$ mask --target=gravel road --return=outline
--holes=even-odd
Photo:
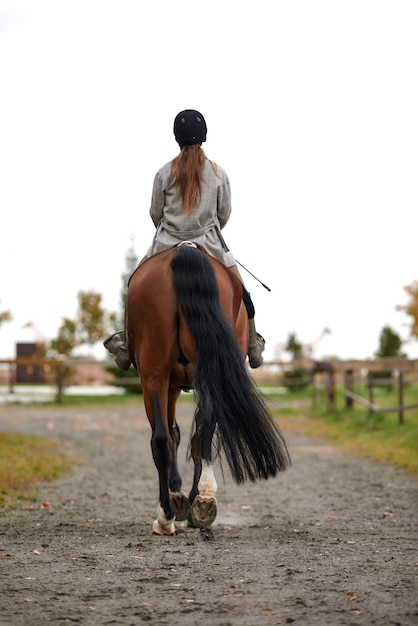
[[[293,462],[290,470],[269,481],[235,486],[224,463],[224,479],[218,467],[218,517],[209,531],[181,527],[173,537],[151,535],[157,500],[157,475],[150,452],[150,431],[141,402],[137,409],[55,408],[0,406],[0,431],[38,434],[58,440],[66,454],[79,458],[72,475],[40,486],[39,501],[0,517],[0,625],[35,626],[49,624],[191,626],[273,626],[292,623],[297,626],[418,625],[418,479],[390,466],[351,456],[319,440],[284,432]],[[179,458],[186,492],[190,487],[192,468],[185,460],[186,441],[189,434],[192,406],[180,404],[179,421],[183,435]]]

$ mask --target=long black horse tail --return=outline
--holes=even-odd
[[[215,454],[223,451],[234,479],[238,484],[248,480],[267,479],[286,469],[291,462],[284,439],[274,422],[264,402],[257,391],[242,357],[236,336],[221,307],[217,282],[213,268],[207,257],[197,249],[187,246],[179,246],[171,262],[177,300],[196,345],[197,356],[194,371],[194,387],[197,397],[197,406],[194,425],[201,447],[203,460],[212,463]]]

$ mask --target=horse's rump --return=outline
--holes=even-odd
[[[140,265],[131,277],[129,283],[127,303],[127,343],[131,358],[136,365],[142,377],[151,369],[171,371],[171,383],[181,387],[192,387],[192,365],[196,358],[196,344],[177,299],[174,287],[171,263],[175,258],[178,248],[174,248],[152,256]],[[218,295],[222,310],[237,338],[243,359],[247,353],[248,343],[248,320],[242,297],[242,286],[238,278],[221,263],[203,251],[198,252],[212,266],[218,288]],[[207,299],[206,284],[202,283],[202,274],[189,274],[187,288],[193,296],[192,301],[196,301],[199,297]]]

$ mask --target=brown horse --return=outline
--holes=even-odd
[[[187,242],[150,258],[140,265],[131,277],[128,286],[126,332],[129,354],[140,375],[146,412],[152,430],[151,449],[159,477],[159,503],[153,529],[155,534],[175,534],[175,521],[189,520],[189,524],[202,528],[210,527],[216,516],[216,485],[212,465],[215,455],[222,452],[237,483],[266,479],[287,468],[290,461],[284,440],[274,423],[251,378],[245,362],[248,346],[248,319],[243,300],[242,284],[230,270],[191,243]],[[197,396],[193,431],[189,445],[189,454],[194,464],[193,484],[188,497],[182,490],[182,480],[177,467],[177,453],[180,440],[180,433],[175,414],[177,400],[182,390],[193,390]]]

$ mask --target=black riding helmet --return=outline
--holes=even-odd
[[[202,114],[195,110],[188,110],[180,111],[177,115],[174,122],[174,134],[177,142],[181,148],[186,145],[202,144],[206,140],[207,128],[205,120]]]

